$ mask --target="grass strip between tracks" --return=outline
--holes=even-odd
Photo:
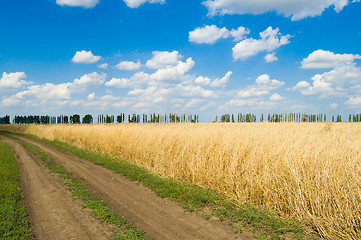
[[[93,197],[87,189],[84,181],[80,180],[70,172],[66,171],[64,167],[56,162],[49,156],[43,152],[37,147],[31,144],[26,142],[22,142],[25,146],[36,152],[39,157],[42,161],[48,168],[52,172],[59,175],[60,178],[65,182],[67,186],[67,190],[70,190],[72,194],[75,199],[81,199],[83,203],[82,207],[91,209],[94,217],[100,221],[113,226],[114,235],[114,239],[125,239],[129,240],[146,239],[150,239],[142,237],[143,233],[142,231],[133,226],[133,224],[126,219],[119,215],[113,212],[109,206],[102,199]]]
[[[28,221],[24,208],[22,207],[20,183],[20,178],[17,164],[11,149],[5,142],[0,139],[0,239],[19,239],[23,240],[27,239],[31,239],[30,237],[31,231],[29,226]]]
[[[41,139],[33,135],[23,134],[19,134],[26,137],[41,141],[53,146],[60,148],[103,167],[111,170],[124,176],[130,180],[139,182],[153,191],[160,197],[169,198],[181,204],[186,210],[202,212],[205,219],[215,218],[226,222],[237,231],[241,232],[246,231],[250,231],[254,232],[254,237],[260,239],[283,239],[284,234],[291,233],[293,239],[307,239],[311,236],[307,236],[300,224],[290,220],[282,218],[276,214],[264,210],[247,203],[240,204],[233,200],[216,193],[210,190],[199,187],[196,185],[179,181],[169,178],[161,178],[151,173],[146,169],[110,156],[83,149],[78,148],[69,144],[55,140]],[[312,235],[312,240],[316,237]]]

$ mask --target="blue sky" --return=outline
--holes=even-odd
[[[288,113],[292,112],[338,114],[345,116],[361,112],[361,4],[359,0],[314,0],[310,1],[282,0],[105,0],[1,0],[0,5],[0,115],[19,115],[46,114],[56,116],[61,114],[68,115],[135,113],[160,113],[199,114],[201,121],[213,121],[216,115],[228,113]]]

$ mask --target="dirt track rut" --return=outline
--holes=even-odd
[[[3,138],[11,147],[18,162],[21,179],[21,185],[24,197],[24,204],[30,218],[30,222],[33,232],[33,239],[47,240],[92,239],[111,239],[112,235],[111,229],[92,218],[89,211],[82,209],[80,200],[73,200],[70,192],[65,189],[65,185],[60,182],[55,174],[52,174],[45,166],[41,164],[41,160],[34,154],[17,141],[9,138]]]
[[[133,220],[135,224],[146,232],[146,236],[153,237],[160,239],[252,239],[249,235],[237,233],[232,229],[226,225],[214,220],[206,220],[195,213],[191,213],[187,212],[178,204],[170,200],[157,197],[155,193],[141,185],[130,181],[123,177],[110,171],[78,157],[70,153],[38,141],[29,139],[22,137],[21,139],[30,143],[38,147],[44,152],[52,157],[69,171],[81,178],[87,183],[91,191],[98,195],[111,205],[113,209],[127,218]],[[18,154],[19,150],[13,149]],[[16,144],[11,140],[13,146]]]

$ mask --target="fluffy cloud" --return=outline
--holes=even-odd
[[[225,76],[221,78],[217,78],[213,80],[212,80],[208,77],[198,76],[198,77],[194,79],[194,83],[198,85],[204,85],[204,86],[208,85],[212,87],[225,87],[229,81],[232,74],[232,71],[228,71],[225,75]]]
[[[75,89],[79,89],[80,88],[82,89],[100,85],[104,83],[105,80],[107,75],[105,73],[101,74],[99,74],[95,72],[92,73],[83,75],[83,76],[78,79],[75,79],[72,85]]]
[[[358,106],[358,108],[361,104],[361,97],[350,97],[348,101],[345,103],[352,106]]]
[[[31,82],[28,82],[24,80],[27,76],[26,75],[24,72],[19,72],[9,73],[3,72],[2,78],[0,80],[0,91],[7,91],[11,90],[18,89],[24,86],[24,85],[31,84]]]
[[[279,81],[275,79],[271,79],[267,73],[262,75],[258,76],[253,85],[250,85],[243,89],[240,89],[235,97],[229,101],[225,103],[226,104],[220,108],[222,108],[229,111],[229,107],[233,107],[235,106],[239,107],[246,106],[250,109],[270,109],[276,107],[279,102],[285,98],[276,93],[272,94],[267,100],[266,96],[271,94],[271,91],[279,88],[286,83]]]
[[[122,88],[126,88],[134,86],[135,85],[131,84],[131,80],[126,78],[112,78],[111,80],[105,83],[105,86],[112,87]]]
[[[142,72],[137,72],[139,73],[135,73],[131,78],[113,78],[109,81],[105,83],[105,86],[111,87],[124,88],[135,88],[143,86],[148,84],[150,77],[150,75],[146,73]]]
[[[87,100],[92,101],[95,97],[95,93],[92,93],[88,95]]]
[[[58,5],[65,6],[63,5],[75,7],[78,6],[78,7],[91,8],[95,7],[99,2],[99,0],[56,0],[56,2]]]
[[[252,56],[254,56],[261,52],[266,51],[270,52],[278,48],[283,45],[290,43],[289,39],[292,37],[289,35],[281,35],[278,28],[274,29],[272,27],[268,27],[266,30],[260,33],[261,38],[257,40],[252,38],[246,39],[236,44],[233,48],[233,58],[236,60],[244,60]]]
[[[39,103],[43,103],[52,100],[69,99],[71,94],[70,89],[71,83],[65,83],[57,85],[51,83],[47,83],[42,85],[35,85],[29,86],[27,90],[19,92],[13,96],[3,99],[0,105],[7,106],[18,105],[18,104],[27,102],[32,101],[38,101]]]
[[[284,85],[284,82],[279,81],[275,79],[270,79],[270,76],[267,74],[263,74],[263,75],[258,76],[255,82],[256,84],[251,85],[246,88],[239,91],[237,96],[243,98],[257,97],[270,94],[270,91],[273,90],[277,89]]]
[[[191,57],[184,62],[179,60],[176,65],[173,66],[169,64],[174,64],[173,60],[179,58],[179,54],[175,50],[176,54],[172,54],[168,52],[159,54],[160,53],[155,54],[156,58],[153,57],[153,59],[148,61],[148,65],[152,61],[152,66],[160,67],[155,72],[150,74],[143,72],[139,72],[135,73],[132,77],[128,78],[113,78],[109,81],[105,83],[105,86],[111,87],[124,88],[133,88],[138,89],[142,87],[150,86],[163,87],[169,87],[173,85],[182,84],[185,86],[192,85],[201,85],[215,87],[225,87],[229,81],[232,74],[231,70],[227,72],[224,77],[212,80],[208,77],[201,76],[195,77],[197,76],[186,74],[194,67],[195,63]],[[196,89],[201,89],[197,86],[192,86]],[[161,55],[164,56],[159,59],[157,58]],[[139,90],[130,92],[133,94]]]
[[[141,68],[141,64],[138,60],[137,64],[136,62],[127,61],[123,61],[119,63],[115,66],[115,67],[120,70],[132,71],[139,70]]]
[[[266,55],[265,58],[265,62],[268,63],[273,62],[278,60],[278,59],[275,55],[275,53],[270,53]]]
[[[189,97],[201,97],[205,98],[214,97],[214,93],[212,90],[208,90],[201,87],[200,86],[186,85],[179,84],[174,88],[173,93],[176,95],[174,96]]]
[[[306,88],[310,87],[310,84],[306,81],[301,81],[297,83],[296,86],[295,86],[290,90],[294,90]]]
[[[124,0],[124,1],[128,7],[133,8],[137,8],[141,5],[147,2],[150,3],[155,4],[153,3],[158,3],[162,4],[165,3],[165,0]]]
[[[99,65],[98,66],[98,67],[103,69],[107,69],[109,65],[108,63],[104,63]]]
[[[249,34],[250,30],[245,28],[241,26],[236,29],[232,29],[231,31],[224,27],[220,28],[214,25],[197,28],[193,31],[189,32],[189,41],[200,44],[214,44],[218,40],[222,38],[226,38],[233,37],[235,41],[240,41],[232,48],[233,54],[233,58],[236,60],[244,60],[261,52],[265,51],[270,52],[282,46],[290,43],[289,39],[292,37],[289,35],[281,35],[278,28],[274,29],[270,26],[264,31],[260,33],[260,39],[246,38],[245,36]],[[274,53],[270,53],[265,56],[265,62],[272,62],[278,60]]]
[[[245,28],[241,26],[237,30],[233,29],[230,31],[226,28],[225,27],[221,28],[216,27],[218,26],[213,25],[207,26],[209,25],[206,26],[197,28],[189,33],[189,41],[192,42],[202,44],[202,43],[207,44],[213,44],[218,40],[222,38],[224,39],[229,37],[232,36],[236,42],[237,41],[244,39],[245,35],[249,34],[250,30]]]
[[[182,79],[185,73],[189,71],[194,67],[195,63],[191,57],[186,60],[186,62],[179,61],[177,65],[176,66],[158,69],[155,73],[150,76],[151,81],[158,81],[156,82],[163,81],[175,81],[179,79]]]
[[[301,67],[305,69],[310,69],[331,68],[335,68],[345,66],[353,65],[354,60],[357,59],[361,59],[361,56],[357,54],[358,55],[350,54],[336,54],[332,52],[323,50],[316,50],[301,62],[302,66]]]
[[[72,60],[75,63],[85,63],[87,64],[94,63],[100,60],[101,57],[99,56],[94,56],[91,51],[87,51],[83,50],[81,51],[77,51]]]
[[[274,11],[278,14],[283,15],[287,17],[292,17],[293,21],[299,20],[308,17],[312,17],[321,15],[323,11],[333,5],[336,12],[340,11],[351,2],[349,0],[309,0],[305,1],[293,0],[255,0],[251,1],[247,0],[207,0],[202,3],[209,9],[209,15],[214,15],[218,14],[222,15],[229,14],[261,14]],[[359,2],[359,0],[353,0],[352,2]]]
[[[245,27],[240,26],[237,30],[233,29],[232,29],[230,33],[232,37],[233,37],[235,41],[239,41],[244,39],[246,35],[248,35],[250,32],[250,30],[245,28]]]
[[[197,28],[193,31],[189,32],[189,40],[190,42],[201,43],[211,44],[215,43],[218,39],[223,38],[228,38],[230,34],[229,29],[228,31],[225,27],[221,28],[221,29],[214,25],[210,25],[212,26],[206,26],[202,28]]]
[[[158,69],[170,67],[177,65],[179,61],[182,57],[182,55],[180,55],[178,51],[169,52],[167,51],[155,51],[154,50],[152,59],[148,60],[146,63],[146,67],[154,69]]]
[[[337,103],[333,103],[328,106],[332,109],[336,109],[338,106],[338,104]]]
[[[135,88],[148,85],[156,86],[172,84],[176,84],[183,81],[187,80],[192,77],[184,74],[188,72],[188,71],[192,69],[195,63],[191,58],[187,58],[186,62],[178,61],[177,65],[158,69],[157,71],[151,74],[146,73],[142,72],[135,73],[132,77],[128,78],[119,78],[121,79],[114,78],[109,81],[104,84],[109,87],[126,88]]]
[[[361,78],[361,68],[356,65],[355,59],[360,59],[360,55],[346,54],[336,54],[330,51],[318,50],[312,53],[302,61],[302,68],[307,69],[315,69],[332,68],[332,70],[324,73],[314,75],[311,79],[312,83],[305,81],[298,82],[291,90],[299,90],[303,95],[319,94],[321,98],[332,97],[330,96],[346,97],[351,95],[360,93],[361,85],[359,81]]]
[[[112,109],[110,108],[119,109],[119,107],[122,107],[128,106],[132,103],[127,99],[124,99],[118,96],[106,95],[100,97],[96,97],[95,94],[89,94],[89,95],[86,100],[83,100],[73,101],[69,103],[72,106],[77,106],[85,109],[89,109],[91,111],[90,112],[95,110],[93,109],[107,110]]]
[[[276,93],[275,93],[268,99],[271,101],[279,101],[285,99],[285,98]]]
[[[188,102],[185,104],[185,108],[193,108],[203,102],[205,101],[201,99],[193,99],[195,98],[192,99]]]
[[[232,74],[232,72],[230,71],[228,71],[225,76],[219,79],[218,78],[211,82],[210,85],[212,87],[225,87],[226,85],[229,81]]]
[[[193,81],[197,84],[200,85],[209,85],[211,81],[212,80],[208,77],[198,76],[200,77],[198,77]]]
[[[51,83],[45,83],[47,84],[40,85],[36,85],[30,86],[28,90],[24,92],[27,94],[25,95],[32,96],[36,96],[37,98],[54,99],[69,99],[71,94],[70,89],[71,83],[65,83],[56,85]]]
[[[181,84],[177,84],[167,88],[158,87],[156,86],[150,86],[144,89],[137,88],[132,90],[128,92],[128,94],[133,104],[134,108],[139,109],[143,109],[151,107],[156,110],[157,106],[160,107],[160,111],[164,111],[168,107],[166,103],[172,104],[172,109],[177,108],[182,109],[191,108],[196,105],[202,108],[206,106],[199,106],[203,103],[209,103],[203,99],[206,98],[215,97],[215,93],[213,91],[205,89],[199,86],[187,85]],[[192,101],[192,99],[198,99],[196,100]],[[160,106],[159,103],[163,103]]]
[[[39,85],[33,85],[28,87],[27,89],[7,98],[3,99],[1,103],[5,106],[9,106],[14,105],[21,103],[35,104],[39,103],[41,104],[45,104],[49,101],[68,100],[70,99],[72,93],[80,92],[84,91],[88,88],[93,86],[97,86],[103,83],[107,74],[100,75],[95,72],[94,73],[86,74],[72,82],[57,84],[47,83]]]
[[[183,61],[179,60],[182,58],[178,51],[168,52],[161,52],[155,51],[153,55],[152,59],[148,60],[146,66],[156,70],[152,73],[138,72],[129,78],[113,78],[104,84],[109,87],[129,88],[127,99],[136,110],[145,110],[150,108],[157,109],[161,106],[160,111],[162,112],[167,110],[167,107],[171,107],[171,109],[184,109],[198,106],[202,109],[206,109],[212,102],[204,99],[212,99],[218,97],[218,92],[206,88],[213,87],[223,87],[229,82],[232,72],[227,72],[223,77],[214,79],[204,76],[197,76],[187,73],[193,68],[195,64],[194,60],[190,57]],[[198,99],[193,101],[191,99]]]

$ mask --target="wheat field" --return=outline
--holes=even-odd
[[[7,125],[7,130],[32,134],[49,139],[55,139],[69,143],[78,147],[108,154],[144,167],[158,175],[187,181],[211,189],[235,199],[241,203],[247,202],[278,213],[282,216],[294,219],[305,225],[308,230],[317,232],[327,239],[361,239],[361,124],[355,123],[215,123],[186,124],[112,124],[70,125]]]

